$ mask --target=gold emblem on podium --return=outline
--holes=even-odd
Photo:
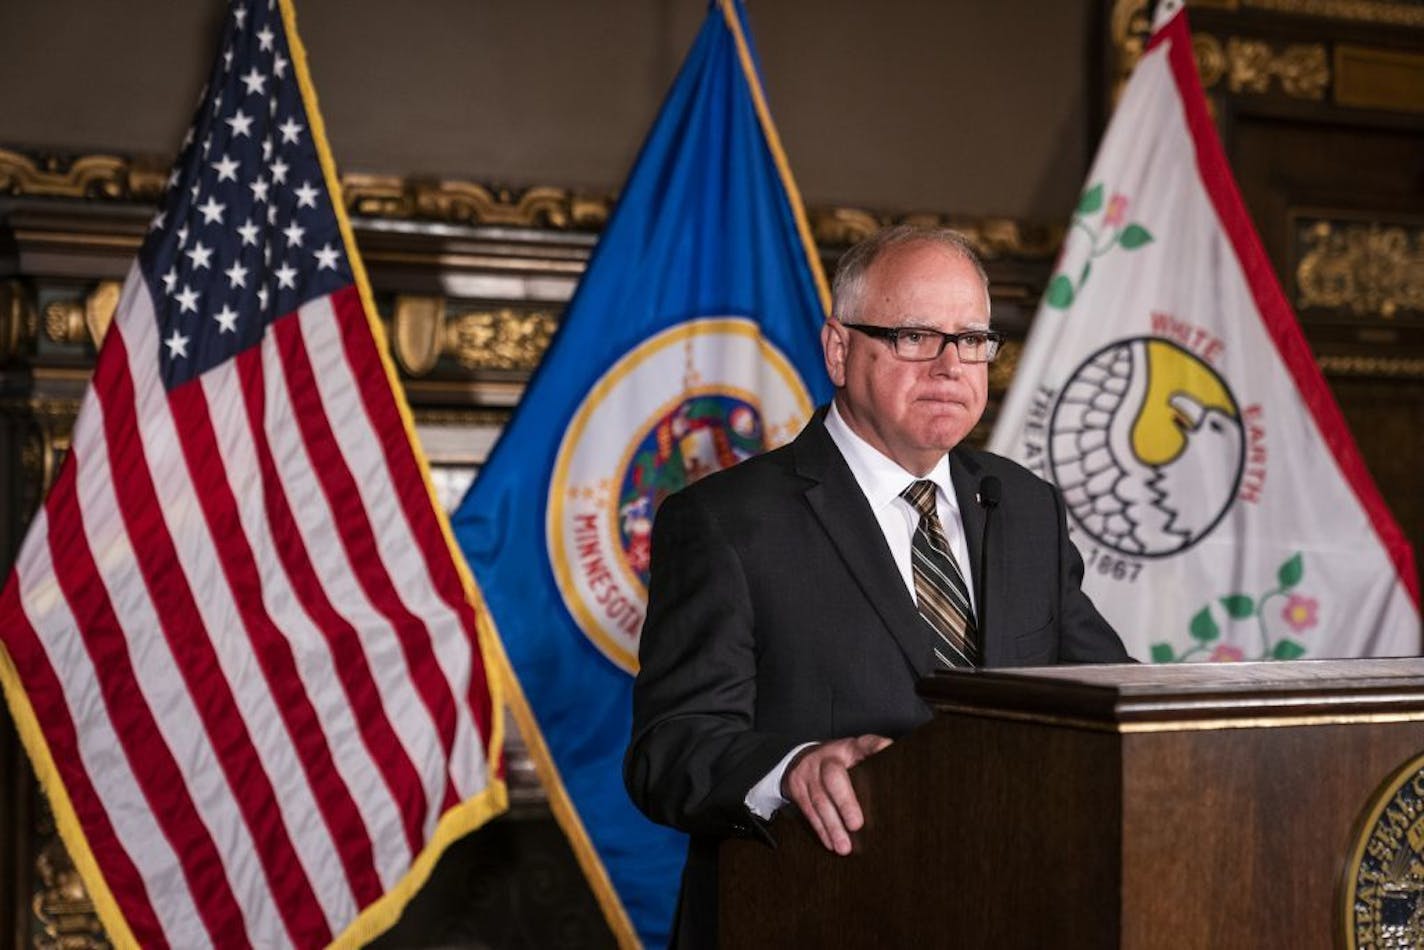
[[[1342,908],[1346,947],[1350,950],[1377,950],[1424,947],[1424,753],[1403,765],[1377,790],[1360,822],[1343,880]]]

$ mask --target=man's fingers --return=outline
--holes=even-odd
[[[840,822],[847,831],[857,831],[863,826],[863,815],[856,796],[847,770],[837,764],[826,768],[823,773],[823,781],[826,792],[837,813]]]
[[[893,741],[885,737],[873,734],[867,734],[856,737],[850,741],[850,747],[854,756],[853,761],[847,764],[853,765],[891,745]]]
[[[812,789],[811,802],[824,830],[822,841],[825,846],[838,854],[845,855],[851,852],[851,844],[842,809],[843,795],[832,792],[843,782],[848,789],[849,783],[844,767],[833,761],[825,763],[819,780]],[[850,802],[854,803],[853,791]]]

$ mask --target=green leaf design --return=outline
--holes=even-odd
[[[1150,652],[1152,663],[1166,663],[1175,661],[1175,652],[1171,644],[1164,642],[1152,644]]]
[[[1139,224],[1133,223],[1124,228],[1118,239],[1122,247],[1128,250],[1132,250],[1148,244],[1154,240],[1150,232]]]
[[[1278,581],[1283,591],[1295,586],[1301,579],[1303,575],[1303,561],[1301,553],[1297,553],[1278,568]]]
[[[1059,309],[1065,309],[1072,304],[1074,297],[1074,290],[1072,282],[1066,275],[1059,274],[1050,281],[1045,296],[1046,303],[1050,306]]]
[[[1301,644],[1289,639],[1282,639],[1275,646],[1272,652],[1273,659],[1280,660],[1294,660],[1304,656],[1307,651]]]
[[[1220,598],[1220,602],[1232,619],[1246,619],[1252,617],[1255,613],[1255,604],[1251,597],[1240,594],[1234,594]]]
[[[1090,187],[1082,196],[1076,212],[1081,215],[1088,215],[1096,213],[1102,206],[1103,202],[1104,188],[1101,182]]]
[[[1218,639],[1220,635],[1220,630],[1210,613],[1209,607],[1205,607],[1192,617],[1189,625],[1191,636],[1202,643],[1207,643]]]

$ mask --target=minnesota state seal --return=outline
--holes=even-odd
[[[637,670],[637,645],[646,606],[653,516],[664,498],[700,478],[790,440],[808,420],[812,407],[807,389],[788,359],[761,335],[757,323],[744,317],[701,318],[676,325],[636,346],[609,369],[580,404],[559,447],[548,497],[546,532],[552,568],[563,601],[583,633],[612,661],[630,673]]]

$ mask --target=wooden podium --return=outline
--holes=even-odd
[[[949,673],[924,682],[921,691],[936,712],[932,721],[851,772],[868,819],[848,858],[825,852],[800,816],[784,810],[773,823],[777,849],[749,840],[727,841],[720,857],[720,930],[723,946],[1294,948],[1344,946],[1342,882],[1375,793],[1424,749],[1424,658],[1222,665],[1069,667]]]

